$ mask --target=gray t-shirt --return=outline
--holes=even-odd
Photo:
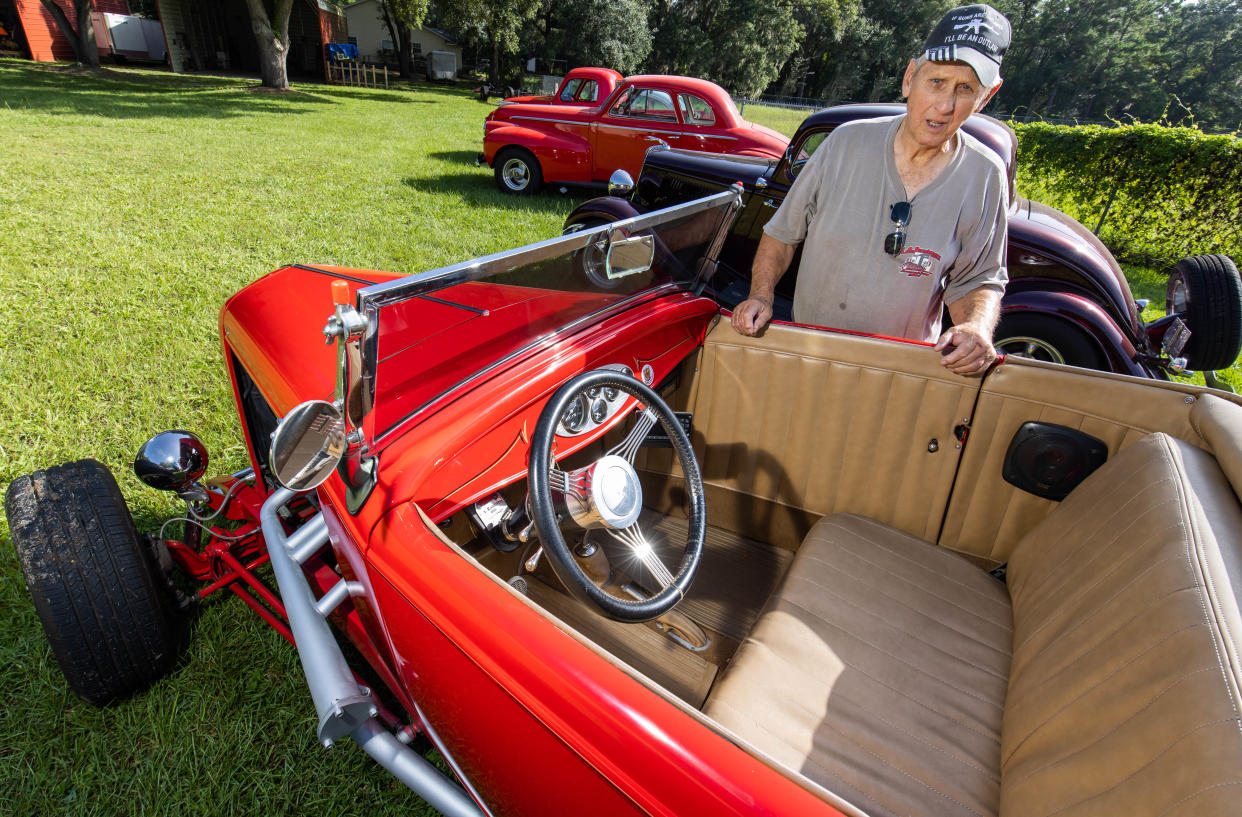
[[[1008,279],[1005,266],[1008,196],[1007,179],[1002,159],[977,140],[959,129],[952,159],[933,181],[908,200],[896,166],[893,144],[902,116],[850,122],[835,129],[804,166],[780,208],[763,230],[786,245],[804,242],[793,306],[795,322],[933,342],[939,335],[943,306],[984,285],[1002,291]],[[904,250],[895,258],[884,251],[885,237],[897,228],[890,216],[892,204],[907,200],[912,204]]]

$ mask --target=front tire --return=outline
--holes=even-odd
[[[1018,357],[1024,357],[1067,365],[1109,371],[1105,355],[1088,333],[1064,320],[1043,315],[1024,312],[1007,314],[1001,318],[995,333],[994,347],[998,352]]]
[[[573,257],[574,266],[578,273],[593,286],[600,289],[609,290],[617,288],[621,283],[620,279],[609,279],[606,272],[606,259],[605,244],[593,243],[575,253]],[[602,218],[590,218],[565,227],[562,234],[567,235],[583,231],[592,231],[611,222]]]
[[[5,506],[12,537],[25,581],[57,662],[73,692],[89,703],[102,705],[145,688],[165,673],[177,655],[177,637],[169,592],[153,556],[139,539],[124,499],[111,473],[95,460],[80,460],[18,478],[8,488]]]
[[[508,147],[498,153],[493,163],[496,186],[501,192],[514,195],[532,195],[543,185],[542,173],[538,160],[527,150],[515,147]]]
[[[1224,255],[1190,256],[1178,262],[1170,272],[1166,290],[1166,314],[1180,314],[1190,330],[1190,337],[1182,353],[1187,361],[1187,368],[1194,371],[1214,371],[1232,366],[1242,350],[1242,282],[1234,262]]]

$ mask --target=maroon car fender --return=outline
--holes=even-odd
[[[1131,341],[1121,330],[1110,315],[1096,303],[1085,297],[1063,292],[1022,291],[1015,293],[1007,293],[1002,303],[1001,316],[1022,312],[1031,312],[1070,322],[1090,335],[1106,355],[1114,372],[1152,378],[1153,372],[1148,370],[1139,360],[1140,356]]]
[[[565,231],[576,225],[591,225],[625,219],[639,215],[640,211],[633,206],[629,200],[613,196],[605,196],[588,200],[577,207],[565,221]]]

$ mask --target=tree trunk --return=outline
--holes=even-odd
[[[383,21],[389,32],[397,54],[398,62],[398,73],[401,78],[410,79],[412,74],[412,49],[410,32],[408,26],[395,22],[388,8],[386,3],[380,2],[380,9],[383,15]]]
[[[250,15],[252,28],[260,54],[260,69],[263,87],[285,90],[289,88],[287,65],[288,52],[290,43],[288,29],[293,0],[275,0],[274,20],[268,17],[263,0],[246,0]]]
[[[403,23],[398,25],[398,61],[400,76],[407,78],[413,78],[412,37],[410,27]]]
[[[492,50],[490,73],[490,84],[495,88],[500,88],[499,61],[499,41],[494,35],[491,40]]]
[[[100,62],[97,45],[95,41],[91,13],[91,0],[74,0],[75,15],[77,22],[76,30],[63,11],[53,0],[41,0],[44,7],[49,11],[61,32],[73,47],[78,63],[96,67],[100,67]]]

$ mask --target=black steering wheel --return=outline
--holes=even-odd
[[[558,577],[575,597],[595,605],[608,617],[625,622],[647,621],[666,613],[685,596],[700,562],[705,536],[705,507],[703,483],[690,441],[671,408],[651,389],[628,374],[602,368],[576,376],[560,387],[543,409],[532,437],[528,468],[531,513],[545,553]],[[633,462],[641,443],[658,421],[679,459],[688,499],[688,534],[675,570],[670,570],[637,523],[643,504],[642,490]],[[561,471],[551,456],[556,430],[568,408],[579,394],[594,389],[616,389],[637,399],[637,419],[624,440],[590,465],[571,472]],[[590,578],[566,543],[561,524],[605,532],[622,544],[627,558],[635,560],[661,588],[648,598],[628,599],[613,595]]]

